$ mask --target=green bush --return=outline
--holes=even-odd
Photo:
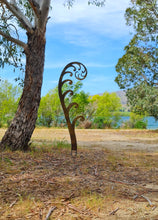
[[[94,127],[100,129],[105,128],[104,119],[104,117],[95,117],[94,122]]]
[[[93,127],[100,129],[107,128],[118,128],[119,126],[119,122],[121,118],[119,113],[118,112],[112,113],[114,112],[110,113],[107,117],[99,116],[94,118]]]
[[[123,128],[133,128],[142,129],[146,129],[147,127],[147,120],[144,120],[144,116],[142,115],[136,114],[132,112],[130,114],[130,119],[126,121],[123,122],[121,126]]]
[[[140,129],[146,129],[147,127],[147,122],[145,121],[138,121],[136,122],[134,127]]]

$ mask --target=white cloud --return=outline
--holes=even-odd
[[[65,40],[66,40],[71,44],[80,46],[85,47],[87,47],[92,46],[92,42],[91,44],[92,41],[94,45],[94,38],[95,37],[91,36],[83,30],[79,29],[75,27],[71,27],[70,29],[65,31],[64,34]]]
[[[69,36],[73,34],[71,30],[71,24],[73,25],[75,24],[81,28],[82,28],[98,33],[96,34],[109,35],[114,38],[115,38],[123,36],[128,35],[128,29],[125,24],[125,21],[124,16],[125,10],[129,5],[130,0],[118,0],[120,1],[112,0],[107,0],[105,7],[99,8],[95,6],[88,6],[87,4],[87,0],[78,0],[70,10],[63,6],[63,0],[54,1],[52,5],[51,17],[52,17],[51,21],[53,21],[49,24],[62,24],[69,25],[69,27],[66,32],[66,35],[69,31]]]

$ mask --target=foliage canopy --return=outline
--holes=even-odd
[[[143,0],[145,1],[137,0],[131,0],[132,6],[126,10],[125,17],[126,17],[127,25],[133,25],[135,32],[135,34],[128,45],[124,48],[125,52],[122,58],[120,58],[116,66],[116,71],[118,72],[118,76],[116,77],[116,81],[121,89],[134,87],[132,86],[137,85],[144,81],[148,84],[152,86],[156,85],[158,82],[158,46],[157,48],[158,40],[158,36],[157,32],[158,28],[158,0]]]
[[[128,25],[132,25],[134,29],[135,33],[133,37],[129,43],[124,49],[125,53],[119,60],[116,66],[116,70],[118,74],[115,80],[117,82],[121,89],[127,89],[127,96],[129,104],[132,106],[132,110],[138,113],[149,112],[147,113],[158,119],[158,108],[154,108],[157,106],[157,98],[156,98],[158,82],[158,19],[158,0],[131,0],[131,7],[126,10],[125,17]]]

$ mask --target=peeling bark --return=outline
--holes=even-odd
[[[10,126],[1,141],[0,146],[3,149],[8,148],[13,151],[17,150],[21,150],[25,151],[28,150],[28,144],[34,130],[39,106],[41,97],[41,90],[43,78],[44,61],[45,55],[45,33],[35,30],[33,33],[28,33],[28,42],[26,50],[25,48],[26,60],[26,67],[25,74],[24,87],[23,91],[16,114]]]

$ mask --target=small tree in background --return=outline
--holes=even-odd
[[[103,128],[107,127],[108,128],[117,127],[118,123],[120,119],[120,114],[118,113],[121,107],[121,105],[120,98],[115,94],[117,93],[110,93],[106,92],[102,94],[104,95],[96,95],[92,97],[91,98],[91,102],[96,105],[95,106],[96,108],[94,114],[93,112],[94,120],[95,125],[96,123],[97,128]]]
[[[14,115],[16,111],[19,99],[21,94],[21,90],[18,86],[14,86],[6,80],[0,82],[0,126],[4,126],[9,125],[14,116]]]
[[[52,126],[58,127],[56,126],[58,126],[60,122],[60,118],[63,116],[63,112],[61,106],[58,94],[58,89],[57,87],[52,90],[49,91],[46,95],[47,96],[42,97],[41,100],[39,109],[38,113],[38,117],[37,124],[49,127]]]

